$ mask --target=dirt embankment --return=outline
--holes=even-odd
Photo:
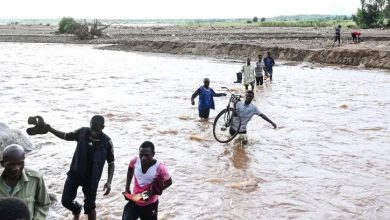
[[[151,52],[196,55],[224,58],[244,59],[248,56],[255,58],[259,54],[263,54],[269,50],[276,59],[296,61],[305,61],[324,64],[362,66],[373,68],[379,68],[390,69],[390,30],[361,30],[364,42],[358,44],[350,44],[350,29],[343,29],[342,36],[342,45],[338,47],[332,47],[334,30],[330,28],[280,28],[247,26],[239,27],[194,27],[172,26],[144,27],[136,27],[114,26],[107,29],[108,37],[86,41],[80,41],[69,35],[59,35],[53,34],[57,27],[53,26],[0,26],[0,41],[17,42],[65,43],[113,44],[102,48],[107,49]]]

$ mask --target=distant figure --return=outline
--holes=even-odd
[[[162,194],[162,192],[172,184],[172,180],[164,163],[163,163],[158,160],[154,159],[155,153],[154,143],[146,141],[139,147],[139,156],[134,157],[130,162],[128,169],[124,195],[125,199],[129,201],[124,208],[122,220],[135,220],[139,218],[142,220],[157,220],[158,212],[158,196]],[[130,186],[130,185],[134,176],[134,187],[131,195]]]
[[[355,31],[351,33],[352,39],[352,43],[360,43],[361,40],[360,35],[361,37],[361,32],[357,31]]]
[[[245,101],[239,101],[236,105],[236,109],[241,119],[241,124],[238,133],[241,134],[245,134],[247,133],[246,128],[248,123],[252,118],[255,114],[261,117],[272,125],[274,129],[278,126],[272,121],[264,114],[253,104],[251,103],[252,99],[253,101],[254,95],[253,91],[247,91]],[[230,128],[230,133],[231,135],[235,134],[238,129],[239,121],[237,117],[233,117],[233,122],[231,127]]]
[[[17,198],[9,197],[11,198],[0,198],[0,219],[3,220],[30,220],[30,215],[29,210],[25,202]]]
[[[83,127],[71,132],[67,133],[56,130],[44,122],[42,117],[38,116],[34,117],[39,121],[35,127],[30,129],[30,134],[35,134],[34,132],[42,134],[48,131],[61,139],[68,141],[76,141],[77,145],[72,160],[65,182],[61,201],[63,206],[72,212],[75,220],[79,220],[82,207],[83,206],[74,200],[77,195],[77,190],[81,185],[84,196],[84,213],[88,215],[88,220],[96,220],[96,205],[95,203],[98,186],[106,160],[108,164],[108,176],[107,181],[103,186],[104,195],[108,195],[111,190],[111,184],[115,168],[114,161],[114,154],[113,145],[110,137],[103,133],[104,126],[104,117],[100,115],[94,115],[90,121],[90,127]]]
[[[254,68],[251,64],[251,59],[247,57],[246,64],[242,66],[241,72],[243,76],[243,83],[247,92],[248,88],[248,85],[251,85],[251,89],[253,92],[254,87],[255,77],[254,72]]]
[[[37,171],[24,167],[25,162],[25,152],[22,146],[15,144],[11,144],[4,148],[3,155],[3,159],[0,164],[5,168],[0,171],[0,199],[11,197],[15,197],[24,201],[27,205],[29,211],[29,215],[35,220],[45,219],[48,214],[50,204],[50,200],[47,191],[47,189],[44,183],[42,175]],[[4,216],[0,213],[0,220]],[[22,214],[24,210],[20,210],[20,214]],[[0,206],[2,210],[4,206]]]
[[[256,62],[255,73],[256,81],[256,85],[263,85],[263,74],[264,64],[262,60],[262,55],[258,55],[258,61]]]
[[[338,40],[338,46],[340,46],[341,32],[341,25],[337,25],[339,26],[335,29],[335,36],[334,43],[331,45],[334,46],[334,45]]]
[[[272,82],[273,76],[272,78],[273,74],[273,66],[275,65],[275,61],[274,60],[271,56],[270,52],[268,51],[266,56],[263,61],[264,61],[264,69],[266,77],[269,77],[271,82]]]
[[[213,89],[209,87],[210,82],[210,78],[205,78],[203,81],[204,85],[200,87],[195,91],[191,97],[191,104],[195,106],[195,102],[194,99],[199,95],[198,109],[199,113],[199,117],[203,120],[208,120],[209,116],[210,109],[215,109],[215,106],[213,97],[227,96],[226,95],[226,93],[215,93]]]

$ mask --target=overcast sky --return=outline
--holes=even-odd
[[[106,18],[111,19],[170,18],[250,18],[255,16],[260,17],[268,17],[282,15],[309,14],[319,14],[350,15],[356,12],[361,0],[137,0],[139,1],[131,0],[1,0],[0,5],[0,18],[60,18],[66,16],[70,16],[76,18]]]

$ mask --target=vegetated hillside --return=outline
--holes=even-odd
[[[278,21],[282,21],[299,20],[344,20],[351,19],[351,16],[347,15],[329,15],[311,14],[300,14],[296,15],[284,15],[272,17],[271,17],[266,20]]]

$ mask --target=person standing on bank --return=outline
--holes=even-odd
[[[49,132],[61,139],[69,141],[76,141],[77,144],[69,171],[67,173],[67,178],[65,182],[61,201],[63,206],[72,212],[75,220],[79,220],[82,207],[78,202],[74,201],[76,197],[78,187],[81,186],[84,196],[84,213],[88,215],[88,220],[96,220],[96,205],[95,203],[97,190],[106,160],[108,163],[108,176],[107,181],[104,185],[104,195],[108,195],[111,190],[111,184],[115,168],[114,161],[114,154],[113,145],[110,137],[103,133],[104,125],[104,117],[100,115],[94,115],[90,121],[90,127],[83,127],[75,131],[67,133],[56,130],[48,124],[44,123],[42,117],[36,116],[38,123],[30,123],[30,116],[29,121],[30,124],[36,124],[36,127],[26,130],[30,135],[39,134],[43,134]]]
[[[246,91],[248,90],[248,86],[251,85],[251,89],[253,92],[254,88],[255,76],[254,72],[254,68],[251,64],[251,59],[249,58],[247,58],[246,64],[242,66],[241,72],[243,76],[243,82]]]
[[[339,26],[335,29],[335,38],[333,43],[332,45],[333,47],[335,43],[338,42],[338,46],[340,46],[341,36],[341,25],[337,25]]]
[[[167,188],[172,185],[172,180],[164,163],[163,163],[158,160],[154,159],[155,152],[155,148],[153,143],[149,141],[145,141],[139,148],[139,156],[133,158],[130,162],[128,169],[124,195],[128,203],[125,205],[123,213],[122,220],[135,220],[139,218],[142,220],[157,220],[158,212],[158,203],[159,205],[158,196]],[[131,193],[130,186],[130,185],[134,176],[134,183],[133,194]]]

